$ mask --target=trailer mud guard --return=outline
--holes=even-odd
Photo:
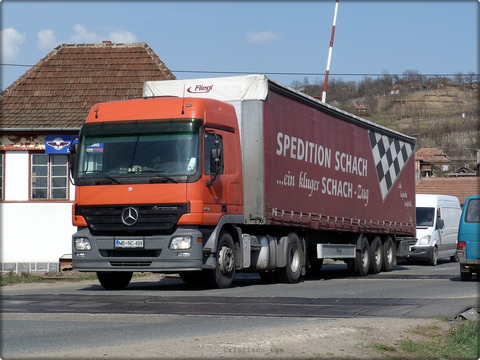
[[[396,242],[396,254],[397,258],[406,258],[409,253],[409,246],[411,239],[404,239],[402,238],[398,239],[397,237]]]

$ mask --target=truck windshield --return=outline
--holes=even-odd
[[[434,208],[418,207],[416,209],[416,216],[417,226],[424,227],[429,227],[433,226],[434,220],[435,210]]]
[[[193,120],[189,122],[155,122],[144,124],[140,122],[87,124],[83,127],[80,136],[80,143],[78,169],[78,179],[81,183],[88,184],[93,181],[97,184],[102,184],[140,182],[176,182],[196,173],[198,165],[198,130],[201,122]]]

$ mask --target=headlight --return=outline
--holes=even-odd
[[[431,237],[432,236],[428,235],[423,237],[417,241],[417,245],[428,245],[430,242]]]
[[[174,250],[186,250],[191,248],[192,244],[192,238],[189,236],[182,236],[178,237],[173,237],[170,243],[169,249]]]
[[[80,251],[87,251],[92,249],[92,247],[89,239],[87,238],[75,238],[74,242],[75,244],[75,250]]]

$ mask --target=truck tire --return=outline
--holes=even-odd
[[[213,270],[204,270],[207,284],[210,288],[227,288],[231,286],[235,273],[235,268],[236,264],[235,257],[235,249],[232,236],[227,232],[221,232],[217,246],[216,259],[216,268]]]
[[[97,272],[97,277],[100,283],[105,289],[112,290],[117,290],[124,289],[129,283],[132,277],[133,272]]]
[[[368,239],[366,237],[362,237],[360,241],[359,247],[356,252],[356,258],[348,262],[348,267],[351,272],[355,274],[359,274],[361,276],[367,276],[370,266],[370,252]]]
[[[383,263],[382,270],[389,272],[392,271],[396,263],[396,251],[395,244],[391,236],[388,236],[386,240],[383,245]]]
[[[302,270],[302,252],[300,240],[296,234],[293,233],[288,235],[287,241],[286,262],[286,267],[277,268],[275,272],[278,282],[289,283],[295,283],[299,282]]]
[[[379,236],[376,236],[371,243],[369,247],[370,261],[370,273],[376,274],[380,273],[383,265],[383,248],[381,240]]]

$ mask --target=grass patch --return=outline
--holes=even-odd
[[[480,329],[480,321],[461,321],[453,324],[450,330],[445,330],[438,326],[434,325],[413,330],[411,333],[415,335],[415,339],[409,338],[399,341],[398,346],[393,346],[382,344],[376,344],[371,347],[379,351],[389,358],[398,360],[415,359],[430,360],[428,359],[477,360],[480,356],[480,343],[479,339]]]
[[[0,276],[0,287],[24,283],[39,283],[46,282],[69,281],[73,282],[85,280],[97,280],[97,276],[95,272],[82,272],[71,270],[67,271],[55,272],[49,272],[42,274],[34,274],[26,272],[19,273],[9,272]],[[133,277],[143,277],[148,275],[151,273],[142,273],[134,272]]]
[[[377,350],[381,351],[382,352],[388,353],[392,352],[392,353],[397,351],[397,349],[393,346],[385,344],[374,344],[372,347]]]
[[[26,272],[19,274],[12,272],[8,272],[10,273],[3,274],[0,279],[0,286],[4,286],[22,283],[26,283],[39,282],[44,280],[43,276],[38,275],[34,275],[30,273],[26,273]]]
[[[43,274],[34,274],[26,272],[18,273],[10,272],[1,275],[0,280],[0,286],[5,286],[18,284],[25,283],[33,283],[50,282],[60,280],[72,281],[91,280],[97,280],[96,273],[85,273],[74,271],[68,271],[64,272],[50,272]]]

